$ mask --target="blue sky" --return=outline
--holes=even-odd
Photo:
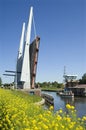
[[[34,8],[34,16],[36,27],[36,31],[37,35],[39,35],[41,39],[40,44],[39,58],[38,61],[37,76],[36,80],[37,82],[50,81],[55,81],[62,82],[63,80],[63,74],[64,66],[66,66],[66,70],[67,74],[76,74],[78,75],[78,79],[81,78],[84,73],[86,73],[86,0],[0,0],[0,76],[1,76],[4,83],[13,81],[13,78],[9,77],[6,77],[1,74],[3,74],[5,70],[15,70],[16,66],[16,62],[20,39],[23,21],[27,24],[29,15],[30,7],[31,6],[35,7]],[[32,28],[32,38],[34,38],[33,29],[33,25]]]

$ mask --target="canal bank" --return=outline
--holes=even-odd
[[[59,96],[56,92],[44,91],[42,91],[42,93],[46,93],[52,95],[54,99],[54,110],[55,112],[59,110],[61,107],[65,112],[66,110],[66,104],[74,105],[76,110],[77,110],[77,115],[78,117],[82,117],[82,116],[86,115],[86,97],[82,97],[68,98],[63,98]]]

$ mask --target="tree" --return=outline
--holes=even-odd
[[[79,80],[79,83],[82,84],[86,84],[86,73],[84,73],[82,77],[83,78]]]
[[[2,80],[0,76],[0,87],[2,84]]]

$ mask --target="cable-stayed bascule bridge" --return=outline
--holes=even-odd
[[[4,71],[8,73],[5,74],[3,75],[10,76],[14,76],[15,88],[26,89],[34,89],[35,87],[36,73],[37,67],[38,57],[39,47],[40,41],[40,37],[36,36],[36,32],[34,19],[33,14],[33,7],[31,7],[30,10],[30,14],[28,23],[26,31],[25,30],[25,23],[23,23],[22,31],[21,35],[19,48],[18,53],[16,67],[16,71],[10,71],[8,70]],[[34,25],[35,37],[32,43],[30,42],[31,38],[31,32],[32,22]],[[26,38],[25,35],[25,31],[26,33]]]

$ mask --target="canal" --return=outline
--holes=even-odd
[[[44,91],[43,92],[43,93],[47,93],[53,96],[54,98],[54,111],[56,111],[60,109],[61,108],[65,111],[66,111],[66,107],[65,107],[68,102],[70,105],[74,105],[76,110],[77,110],[77,113],[78,117],[82,117],[82,116],[86,115],[86,97],[80,97],[68,98],[64,98],[60,97],[57,93],[56,95],[56,92]]]

